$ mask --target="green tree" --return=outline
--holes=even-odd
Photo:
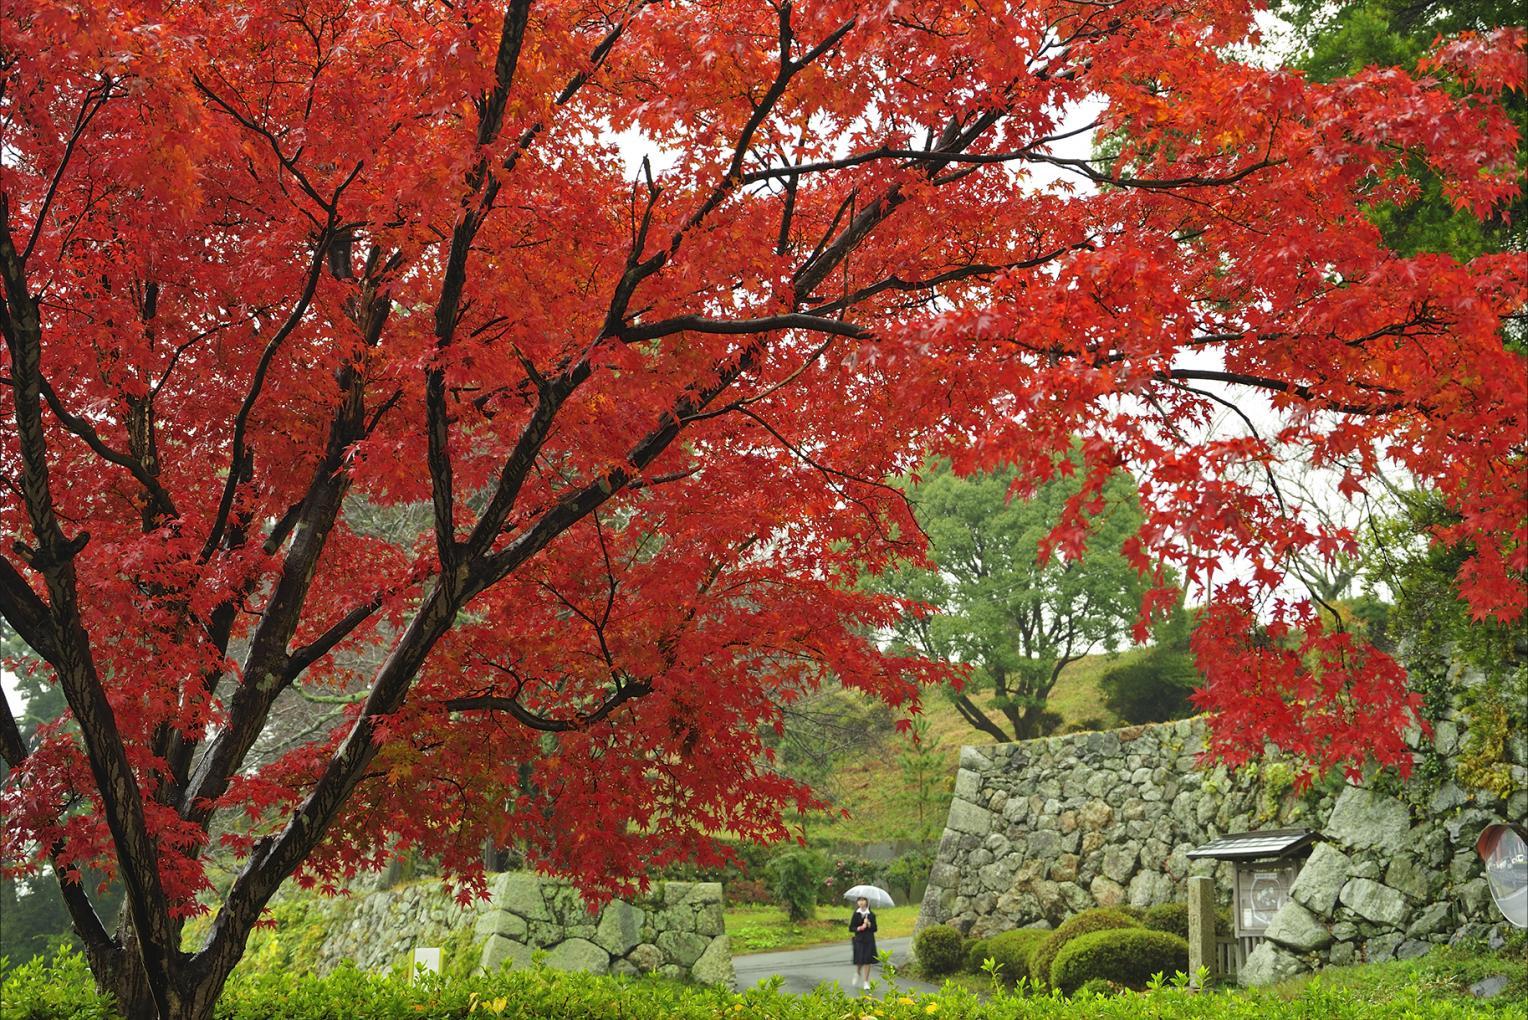
[[[1104,509],[1092,518],[1086,551],[1079,559],[1041,558],[1041,547],[1082,483],[1077,477],[1062,475],[1039,487],[1029,499],[1009,499],[1009,490],[1017,475],[1014,468],[959,477],[943,462],[931,465],[919,481],[905,485],[919,522],[928,537],[934,570],[903,562],[873,581],[879,589],[937,608],[934,614],[909,613],[893,627],[897,640],[925,655],[970,666],[970,677],[961,689],[947,692],[967,724],[998,741],[1024,740],[1045,733],[1056,721],[1045,709],[1047,700],[1065,666],[1099,648],[1114,650],[1135,622],[1147,584],[1121,554],[1122,543],[1136,532],[1142,520],[1133,480],[1123,473],[1111,477],[1103,487]]]
[[[933,836],[932,826],[948,772],[939,737],[931,734],[930,723],[926,717],[920,716],[911,720],[907,735],[907,748],[897,756],[904,781],[904,789],[916,807],[919,838],[927,840]]]

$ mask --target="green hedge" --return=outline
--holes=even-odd
[[[1019,978],[1028,976],[1028,962],[1038,945],[1051,935],[1051,931],[1046,929],[1014,929],[985,939],[986,949],[983,958],[992,957],[1001,968],[1000,974],[1007,983],[1014,984]],[[980,969],[983,960],[978,960],[976,970]]]
[[[1127,911],[1108,908],[1097,908],[1081,912],[1067,919],[1035,947],[1029,959],[1029,972],[1031,980],[1038,986],[1044,987],[1049,984],[1053,961],[1062,948],[1073,939],[1082,935],[1101,930],[1140,927],[1140,922]]]
[[[215,1020],[567,1020],[723,1020],[840,1020],[874,1014],[885,1020],[1231,1020],[1501,1020],[1522,1018],[1521,1000],[1509,995],[1478,1002],[1414,961],[1351,970],[1380,972],[1383,983],[1343,987],[1346,977],[1273,992],[1227,991],[1193,995],[1173,989],[1108,998],[994,995],[983,996],[952,986],[930,996],[893,989],[873,1005],[829,985],[809,995],[792,995],[766,984],[740,993],[651,979],[633,980],[534,969],[452,980],[425,980],[412,985],[398,975],[371,975],[344,968],[324,978],[271,974],[233,980],[218,1007]],[[109,1020],[109,1005],[94,994],[82,957],[69,954],[49,960],[41,958],[7,972],[0,990],[0,1020]],[[1505,960],[1483,966],[1506,969]]]
[[[1079,936],[1067,943],[1055,957],[1050,974],[1050,983],[1068,995],[1090,980],[1100,979],[1142,990],[1156,973],[1167,977],[1188,969],[1188,942],[1172,933],[1141,928],[1125,928],[1097,931]]]

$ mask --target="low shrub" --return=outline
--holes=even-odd
[[[1143,926],[1149,929],[1168,932],[1187,939],[1188,934],[1188,908],[1185,903],[1175,902],[1156,905],[1146,909],[1141,918]],[[1229,912],[1223,909],[1217,911],[1215,917],[1215,927],[1217,935],[1230,936],[1230,919]]]
[[[949,974],[959,971],[965,961],[965,940],[958,930],[948,925],[938,924],[927,927],[916,934],[914,941],[914,953],[924,974],[931,976]]]
[[[726,884],[724,888],[726,901],[730,904],[765,904],[774,903],[775,899],[764,882],[756,879],[736,879]]]
[[[1174,902],[1158,904],[1147,909],[1142,919],[1143,926],[1152,930],[1167,932],[1186,939],[1188,935],[1188,909],[1185,903]]]
[[[894,992],[872,1004],[829,985],[805,996],[785,992],[776,981],[737,992],[652,978],[633,979],[564,972],[534,967],[457,979],[426,976],[412,983],[400,973],[368,974],[346,967],[321,978],[292,972],[245,977],[236,973],[214,1011],[215,1020],[598,1020],[618,1016],[628,1020],[840,1020],[873,1012],[885,1020],[1199,1020],[1517,1020],[1523,1016],[1521,978],[1493,1000],[1476,1000],[1466,991],[1469,981],[1510,970],[1497,952],[1466,953],[1445,947],[1417,960],[1332,969],[1320,978],[1267,991],[1231,990],[1191,993],[1171,988],[1139,995],[1081,1000],[979,993],[953,986],[932,994]],[[78,953],[40,959],[5,972],[0,982],[0,1020],[116,1020],[108,999],[97,994]],[[1141,929],[1144,935],[1171,938]]]
[[[1170,933],[1142,928],[1125,928],[1096,931],[1076,937],[1066,944],[1055,957],[1050,974],[1051,984],[1069,995],[1091,980],[1101,979],[1139,990],[1144,989],[1154,974],[1161,973],[1168,976],[1188,968],[1188,945],[1185,939]]]
[[[1121,994],[1129,989],[1115,982],[1101,978],[1092,978],[1082,984],[1077,991],[1076,995],[1091,995],[1105,997],[1110,997]]]
[[[1010,985],[1020,978],[1028,975],[1028,961],[1035,948],[1052,933],[1046,929],[1013,929],[983,940],[987,946],[983,959],[991,956],[1001,968],[1000,974]],[[982,960],[977,960],[976,971],[981,969]]]
[[[934,852],[928,849],[919,849],[906,852],[894,860],[886,867],[885,875],[889,890],[902,898],[911,899],[915,889],[928,879],[934,860]]]
[[[1031,980],[1037,985],[1043,986],[1049,984],[1052,964],[1057,955],[1066,944],[1078,936],[1102,930],[1140,927],[1140,922],[1122,910],[1110,908],[1096,908],[1075,914],[1065,921],[1036,945],[1029,958],[1028,967]]]

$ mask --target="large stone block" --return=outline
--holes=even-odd
[[[1089,891],[1099,907],[1111,907],[1121,905],[1126,900],[1126,889],[1117,882],[1104,876],[1098,876],[1092,880],[1089,886]]]
[[[495,972],[502,966],[508,965],[514,969],[522,969],[531,965],[533,951],[528,945],[497,934],[491,934],[484,943],[480,957],[479,966],[482,971]]]
[[[1063,837],[1058,831],[1046,829],[1032,832],[1027,837],[1028,856],[1032,859],[1043,861],[1051,861],[1059,857],[1063,851],[1062,846]]]
[[[1177,893],[1177,885],[1169,875],[1160,872],[1144,871],[1135,875],[1131,880],[1128,887],[1128,902],[1134,907],[1146,907],[1172,901]]]
[[[622,900],[614,900],[606,905],[593,938],[594,942],[613,956],[624,956],[641,941],[645,912]]]
[[[730,941],[726,935],[719,935],[711,941],[705,950],[695,961],[691,967],[690,973],[691,979],[698,983],[731,989],[735,984],[735,975],[730,948]]]
[[[657,944],[668,959],[686,968],[692,967],[695,962],[710,945],[712,940],[693,932],[668,931],[658,935]]]
[[[1408,905],[1405,896],[1398,891],[1368,879],[1353,879],[1344,885],[1339,897],[1341,903],[1366,920],[1392,928],[1402,926],[1407,917]]]
[[[562,942],[548,951],[545,960],[546,967],[557,970],[585,972],[596,974],[605,974],[609,972],[610,954],[594,943],[581,938],[571,938]]]
[[[1384,881],[1387,886],[1397,889],[1415,900],[1427,900],[1433,891],[1434,882],[1432,874],[1418,863],[1416,859],[1408,855],[1401,855],[1392,860],[1385,873]]]
[[[534,875],[516,873],[506,873],[499,876],[493,887],[492,898],[494,905],[501,909],[509,911],[529,920],[549,921],[553,919],[543,894],[543,882]]]
[[[475,933],[480,942],[494,933],[516,941],[524,941],[527,934],[527,922],[518,915],[491,905],[481,913],[475,926]]]
[[[992,813],[968,801],[957,799],[952,801],[947,823],[948,828],[957,832],[980,836],[984,836],[992,829]]]
[[[1238,983],[1245,987],[1255,987],[1277,983],[1295,976],[1309,969],[1300,958],[1271,941],[1265,941],[1255,947],[1238,973]]]
[[[1318,843],[1300,871],[1290,890],[1292,898],[1323,919],[1330,917],[1340,892],[1348,879],[1352,860],[1328,843]]]
[[[1390,853],[1406,846],[1412,823],[1408,807],[1397,799],[1359,787],[1349,786],[1340,794],[1323,830],[1328,839],[1350,849],[1376,848]]]
[[[1078,819],[1081,826],[1086,829],[1095,830],[1100,830],[1109,824],[1113,817],[1113,809],[1105,802],[1096,799],[1089,802],[1078,811]]]
[[[641,973],[650,973],[659,968],[664,962],[664,954],[656,945],[649,943],[642,943],[633,948],[627,955],[626,959]]]
[[[1134,845],[1126,844],[1121,846],[1111,846],[1105,852],[1101,870],[1104,876],[1116,883],[1124,883],[1134,871],[1138,857],[1138,850]]]
[[[1291,901],[1276,913],[1265,933],[1266,938],[1301,952],[1310,952],[1330,944],[1333,939],[1330,931],[1307,909],[1297,902]]]

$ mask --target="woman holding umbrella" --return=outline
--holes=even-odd
[[[848,924],[852,940],[852,961],[856,969],[856,988],[869,988],[871,965],[877,962],[878,954],[875,938],[877,927],[876,917],[871,905],[873,899],[877,905],[890,906],[892,902],[890,895],[876,886],[856,886],[845,892],[845,897],[854,899],[856,909]]]

